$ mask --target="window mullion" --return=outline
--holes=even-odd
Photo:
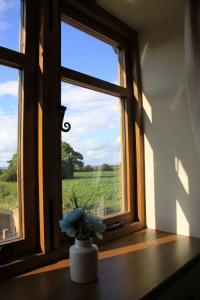
[[[36,13],[37,7],[35,2],[25,1],[25,15],[23,27],[24,34],[21,41],[26,46],[25,54],[20,54],[25,57],[25,62],[21,72],[21,101],[20,108],[21,112],[20,121],[20,126],[21,128],[20,135],[19,154],[20,165],[19,176],[20,174],[19,190],[21,194],[23,227],[24,236],[26,243],[26,253],[38,250],[38,239],[37,230],[38,226],[37,209],[37,164],[36,141],[36,134],[37,126],[36,122],[37,118],[36,95],[36,88],[37,84],[36,71],[37,53],[35,50],[37,49],[36,28]]]
[[[39,4],[39,59],[38,90],[39,91],[38,98],[38,158],[39,168],[38,172],[39,180],[39,210],[40,232],[40,247],[44,253],[59,247],[59,234],[58,219],[61,218],[61,199],[60,174],[60,148],[59,139],[60,135],[59,120],[60,86],[60,82],[59,67],[60,63],[59,38],[60,26],[59,5],[58,1],[40,1]]]
[[[24,68],[25,64],[25,55],[22,53],[17,52],[13,50],[5,48],[5,47],[0,46],[0,63],[4,65],[6,65],[10,67],[19,68],[19,69]]]
[[[140,62],[139,53],[139,46],[136,34],[132,41],[131,46],[132,52],[129,51],[128,54],[131,60],[132,68],[128,71],[130,75],[130,82],[132,82],[133,96],[134,107],[133,108],[134,132],[134,143],[135,163],[136,161],[135,170],[135,187],[138,187],[135,191],[135,198],[138,201],[135,201],[135,205],[137,205],[137,219],[141,224],[145,226],[145,217],[144,186],[144,137],[143,118],[143,114],[142,91],[142,86],[140,74],[140,67],[139,60]]]
[[[74,70],[61,66],[61,79],[65,82],[71,83],[74,84],[87,88],[104,93],[115,96],[120,97],[124,97],[128,95],[128,90],[125,88],[111,83],[94,77]]]

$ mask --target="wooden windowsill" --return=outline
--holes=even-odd
[[[152,299],[167,289],[171,283],[177,280],[193,267],[196,263],[200,261],[200,239],[181,236],[169,233],[158,231],[145,229],[137,233],[131,234],[100,246],[99,261],[99,279],[95,282],[87,284],[77,284],[72,282],[69,277],[69,260],[63,260],[45,267],[39,268],[31,272],[0,282],[1,299],[13,299],[18,298],[22,300],[27,299],[47,300],[56,299],[66,299],[70,300],[75,299],[100,300],[113,299],[117,300],[142,299]]]

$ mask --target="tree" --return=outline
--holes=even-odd
[[[61,175],[62,179],[73,179],[74,177],[73,173],[74,173],[75,170],[82,169],[84,164],[83,162],[83,158],[82,154],[74,150],[68,143],[64,142],[62,142],[62,146],[61,148],[62,152],[61,157]]]
[[[3,171],[1,176],[0,177],[1,180],[3,181],[12,182],[16,182],[17,180],[17,154],[14,154],[11,160],[7,162],[9,163],[8,168]]]
[[[107,163],[103,164],[100,166],[100,170],[103,171],[113,171],[113,169],[112,165],[106,164]]]
[[[73,174],[75,170],[82,169],[84,164],[83,162],[83,158],[82,154],[74,150],[68,143],[64,142],[62,142],[62,146],[61,147],[62,151],[61,160],[61,175],[62,179],[72,179],[74,178]],[[17,180],[17,154],[14,154],[12,158],[8,163],[9,163],[8,168],[2,171],[2,175],[0,176],[0,180],[8,182],[16,182]]]
[[[83,171],[88,172],[94,171],[94,168],[90,165],[86,165],[83,169]]]

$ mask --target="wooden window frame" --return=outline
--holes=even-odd
[[[125,121],[124,119],[125,131],[125,136],[124,147],[127,163],[121,168],[125,169],[122,176],[126,176],[128,180],[124,180],[126,185],[124,188],[127,193],[128,190],[127,181],[130,181],[130,174],[126,174],[127,165],[133,165],[133,158],[130,154],[130,144],[134,144],[131,139],[132,133],[128,127],[130,113],[128,110],[130,109],[127,104],[128,99],[130,99],[131,94],[131,90],[130,86],[126,81],[126,74],[127,70],[125,68],[125,58],[127,50],[127,46],[124,40],[123,44],[119,44],[118,40],[122,43],[122,38],[119,37],[117,40],[111,40],[111,32],[109,38],[101,33],[94,30],[94,28],[101,28],[95,21],[93,24],[93,29],[85,25],[87,21],[90,25],[92,22],[89,18],[84,19],[85,23],[80,23],[80,19],[83,20],[83,15],[79,14],[75,11],[71,9],[69,10],[67,6],[63,4],[61,14],[61,21],[72,26],[77,28],[87,33],[91,34],[97,38],[107,43],[111,46],[120,48],[120,52],[122,52],[121,58],[118,63],[118,70],[120,78],[120,86],[103,80],[69,68],[62,66],[60,70],[61,77],[61,81],[92,90],[110,95],[116,97],[116,101],[122,101],[124,98]],[[104,222],[108,224],[113,224],[111,223],[122,221],[126,223],[130,223],[134,220],[133,211],[133,206],[134,199],[132,191],[134,186],[131,186],[131,192],[126,194],[128,199],[124,199],[127,206],[127,211],[109,215],[104,217]],[[120,117],[120,123],[122,126],[122,120]],[[116,38],[116,35],[113,36]]]
[[[0,47],[0,63],[17,68],[24,68],[24,98],[22,102],[25,114],[23,120],[21,157],[22,161],[22,192],[25,200],[23,210],[25,226],[25,236],[28,240],[13,242],[15,249],[15,257],[25,255],[20,261],[12,262],[0,268],[0,278],[22,272],[46,263],[57,260],[65,256],[70,241],[64,246],[58,222],[62,217],[61,163],[61,146],[60,115],[59,105],[61,104],[61,80],[73,83],[118,97],[126,97],[125,117],[126,127],[126,143],[128,195],[128,213],[124,213],[113,216],[106,220],[107,224],[119,224],[125,220],[126,225],[105,234],[103,242],[110,240],[131,232],[137,231],[145,227],[144,198],[144,169],[142,103],[138,45],[136,32],[98,6],[92,1],[72,0],[51,1],[47,0],[39,1],[28,1],[26,10],[27,24],[25,29],[26,49],[24,54]],[[67,21],[80,28],[110,44],[123,47],[125,59],[126,87],[119,86],[61,66],[61,42],[60,38],[61,26],[61,16],[67,16]],[[31,159],[31,168],[28,167]],[[31,254],[28,258],[27,253]],[[28,140],[28,144],[24,142]]]
[[[39,247],[37,233],[37,179],[37,166],[36,143],[36,126],[34,126],[36,118],[36,93],[33,92],[36,88],[35,72],[36,68],[36,54],[34,50],[36,46],[36,24],[35,17],[33,14],[36,10],[35,4],[30,1],[25,1],[21,0],[22,15],[21,16],[21,39],[20,47],[21,53],[4,47],[0,47],[0,65],[17,69],[21,73],[19,77],[19,91],[18,96],[19,106],[18,129],[19,127],[18,144],[18,179],[17,177],[19,210],[22,225],[20,225],[22,237],[18,239],[9,240],[2,244],[3,245],[9,244],[12,248],[13,255],[11,256],[11,260],[26,254],[37,251]],[[32,164],[31,168],[29,167],[31,162]]]
[[[103,220],[108,224],[117,223],[121,221],[128,223],[135,223],[133,227],[137,228],[144,227],[145,224],[143,206],[143,195],[138,196],[139,189],[141,193],[141,187],[136,191],[139,179],[141,185],[142,176],[137,167],[139,162],[137,158],[141,157],[142,144],[138,150],[138,142],[141,143],[141,138],[140,131],[142,123],[133,126],[136,122],[135,118],[136,114],[134,112],[141,101],[141,96],[134,104],[134,98],[132,66],[133,66],[132,55],[134,48],[137,43],[136,38],[136,33],[131,30],[131,37],[124,37],[124,35],[121,31],[115,30],[106,24],[108,21],[107,15],[100,14],[102,19],[97,19],[97,6],[93,4],[93,9],[91,9],[91,3],[89,3],[89,7],[83,6],[79,0],[74,2],[66,0],[61,1],[61,20],[107,43],[112,46],[122,49],[122,59],[119,59],[120,86],[108,82],[79,72],[62,66],[60,72],[62,81],[104,93],[121,98],[125,98],[125,127],[126,143],[125,147],[126,151],[126,184],[127,198],[126,200],[128,205],[127,212],[123,212],[116,214],[110,215]]]
[[[39,29],[40,34],[39,39],[40,43],[39,50],[39,64],[42,71],[40,83],[39,105],[38,118],[38,129],[39,135],[38,144],[39,162],[40,234],[40,244],[43,252],[47,252],[58,249],[66,240],[60,232],[58,220],[62,218],[61,157],[61,134],[59,118],[59,108],[61,104],[61,80],[111,95],[120,97],[126,97],[125,117],[126,137],[127,179],[128,212],[114,215],[109,217],[105,222],[109,225],[114,223],[120,227],[123,223],[127,224],[114,232],[109,232],[105,234],[104,242],[108,239],[122,235],[126,232],[139,230],[145,227],[144,203],[143,146],[142,105],[137,36],[136,32],[132,30],[128,27],[95,4],[85,1],[84,4],[78,0],[64,0],[60,1],[53,1],[51,7],[47,1],[43,1],[40,5]],[[114,46],[121,47],[124,49],[124,55],[126,63],[123,71],[126,75],[126,87],[119,86],[83,73],[61,66],[61,20],[68,21],[66,22]]]

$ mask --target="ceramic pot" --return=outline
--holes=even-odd
[[[94,243],[93,245],[91,239],[85,240],[81,240],[75,239],[75,244],[71,246],[69,250],[70,266],[70,274],[71,280],[75,282],[82,283],[91,282],[96,280],[98,276],[98,248]]]

